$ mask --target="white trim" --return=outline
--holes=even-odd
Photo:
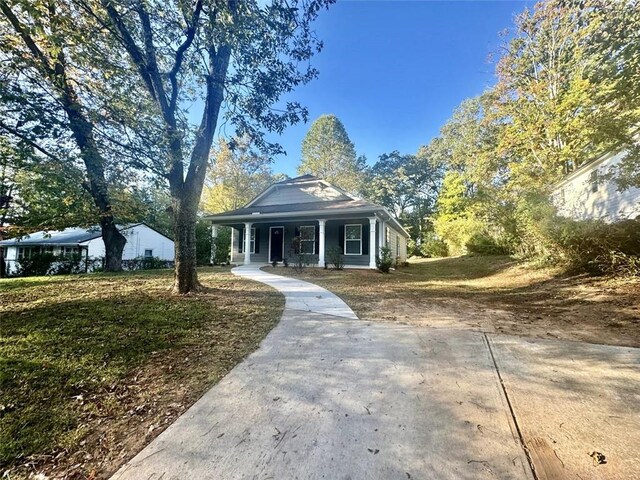
[[[268,262],[270,263],[272,262],[271,255],[271,244],[272,232],[271,234],[272,229],[282,229],[282,259],[284,260],[285,254],[284,256],[285,238],[285,230],[284,226],[270,226],[269,229],[269,236],[268,257]]]
[[[361,256],[362,254],[362,248],[363,238],[362,231],[362,224],[345,224],[344,227],[344,255],[349,256]],[[346,249],[347,241],[347,235],[346,233],[347,227],[355,227],[355,226],[359,227],[360,231],[360,237],[359,239],[360,249],[359,253],[347,253],[347,247]],[[354,241],[357,239],[351,239],[349,241]]]
[[[376,257],[375,253],[376,239],[376,227],[377,219],[374,215],[374,217],[369,218],[370,227],[369,236],[369,264],[370,268],[375,269],[376,267]]]
[[[319,245],[318,262],[319,266],[324,267],[326,262],[325,257],[326,244],[325,237],[325,232],[326,220],[322,219],[318,219],[319,229]]]
[[[271,219],[282,220],[283,218],[302,217],[314,217],[321,216],[325,218],[328,214],[332,216],[331,220],[346,220],[363,217],[368,219],[368,214],[375,214],[382,219],[386,216],[386,220],[392,223],[405,238],[411,237],[398,220],[382,207],[377,207],[367,207],[330,210],[313,210],[297,212],[289,212],[285,211],[272,213],[258,213],[237,215],[221,216],[218,214],[204,218],[208,221],[222,225],[232,223],[237,221],[241,222],[249,219],[253,222],[259,221],[262,222],[262,219]],[[351,218],[334,218],[338,215],[349,215]],[[315,218],[310,218],[310,220],[315,220]]]

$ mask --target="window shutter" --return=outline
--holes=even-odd
[[[364,255],[368,255],[369,253],[369,237],[370,233],[369,231],[370,229],[368,224],[362,226],[362,254]]]
[[[241,230],[240,228],[239,243],[238,252],[241,253],[243,253],[244,249],[243,248],[244,244],[244,240],[245,234],[244,235],[245,230],[243,227]]]
[[[315,254],[318,255],[319,253],[319,226],[317,226],[314,228],[315,232]]]
[[[257,254],[259,253],[260,241],[260,229],[257,227],[255,227],[255,236],[254,240],[255,246],[255,253]]]
[[[344,225],[340,225],[339,228],[339,233],[338,237],[339,241],[339,245],[342,253],[344,254],[345,233],[345,229]]]

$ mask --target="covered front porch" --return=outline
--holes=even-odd
[[[391,231],[384,219],[377,215],[371,216],[349,216],[318,218],[279,218],[257,219],[253,221],[231,222],[223,220],[212,220],[212,235],[216,238],[219,225],[231,227],[231,263],[249,265],[249,264],[294,263],[302,254],[306,264],[325,268],[337,254],[346,268],[376,268],[376,257],[381,247],[390,244]]]

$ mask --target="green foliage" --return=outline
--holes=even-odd
[[[51,267],[56,258],[52,253],[35,253],[29,257],[31,258],[22,258],[17,261],[17,275],[21,277],[46,275],[50,273]]]
[[[383,273],[389,273],[392,266],[394,265],[395,261],[390,248],[385,246],[380,249],[380,253],[376,257],[376,266],[379,271]]]
[[[130,271],[151,270],[164,269],[168,268],[171,263],[158,257],[148,257],[140,256],[133,259],[127,260],[123,262],[126,269]]]
[[[341,247],[337,246],[333,246],[326,250],[326,255],[327,263],[332,269],[339,270],[344,270],[344,259]]]
[[[509,246],[501,245],[497,239],[489,235],[476,232],[466,241],[465,248],[466,252],[470,254],[485,255],[508,255],[511,253],[508,247]]]
[[[242,137],[231,140],[219,139],[217,148],[212,151],[213,160],[208,167],[207,177],[201,200],[202,209],[208,213],[218,213],[236,209],[242,207],[273,183],[283,179],[281,175],[274,175],[271,169],[271,160],[253,149],[247,137]]]
[[[633,255],[616,227],[599,222],[578,222],[558,217],[547,199],[552,185],[588,161],[613,148],[627,148],[629,155],[612,176],[622,189],[633,186],[639,177],[638,149],[630,139],[640,121],[640,90],[637,85],[640,46],[622,33],[640,25],[640,11],[635,3],[592,0],[573,2],[550,0],[525,11],[516,20],[516,28],[497,67],[498,83],[495,88],[476,98],[463,102],[428,148],[433,159],[446,165],[447,171],[438,199],[434,229],[438,237],[446,242],[452,254],[502,254],[510,252],[541,263],[561,263],[576,271],[603,272],[619,265],[618,270],[633,270]]]
[[[436,237],[436,236],[432,234],[427,236],[423,242],[420,246],[417,252],[418,256],[429,257],[445,257],[449,256],[449,248],[447,243],[441,239]]]
[[[385,207],[395,215],[409,231],[412,240],[417,243],[422,242],[424,235],[431,229],[430,220],[433,214],[439,187],[442,180],[443,170],[442,165],[434,161],[426,148],[421,148],[417,155],[402,155],[396,151],[389,154],[383,154],[367,174],[368,179],[363,190],[363,195],[372,201]]]
[[[289,251],[289,260],[284,264],[285,268],[289,263],[289,261],[292,261],[293,267],[297,272],[300,272],[313,263],[314,254],[303,253],[301,247],[301,236],[296,236],[292,239]]]
[[[298,167],[298,174],[312,174],[352,193],[357,193],[361,191],[364,179],[363,175],[366,165],[364,157],[357,158],[354,145],[351,141],[342,122],[334,115],[321,115],[312,125],[303,140],[301,163]]]
[[[51,275],[64,275],[84,273],[87,266],[85,262],[85,257],[78,253],[76,254],[66,255],[57,257],[52,265],[50,272]]]
[[[219,265],[228,264],[230,260],[231,238],[231,227],[218,226],[218,235],[213,244],[214,252],[214,264]]]

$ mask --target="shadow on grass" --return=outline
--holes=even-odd
[[[127,395],[133,395],[146,385],[136,385],[135,392],[127,392],[134,374],[151,363],[166,364],[176,361],[182,362],[176,370],[156,371],[153,381],[190,385],[188,355],[208,362],[204,377],[210,378],[229,369],[254,348],[275,323],[281,312],[283,301],[277,293],[231,276],[213,275],[223,270],[206,269],[202,276],[207,288],[207,293],[187,297],[170,295],[172,271],[163,271],[7,280],[13,290],[0,292],[3,305],[0,315],[0,465],[3,469],[30,455],[48,454],[63,448],[76,448],[78,439],[89,423],[105,413],[99,398],[109,392],[119,391],[123,402],[115,408],[121,416],[126,411]],[[158,375],[172,376],[180,370],[182,377],[171,380],[167,378],[157,379]],[[202,385],[194,385],[198,394]]]

